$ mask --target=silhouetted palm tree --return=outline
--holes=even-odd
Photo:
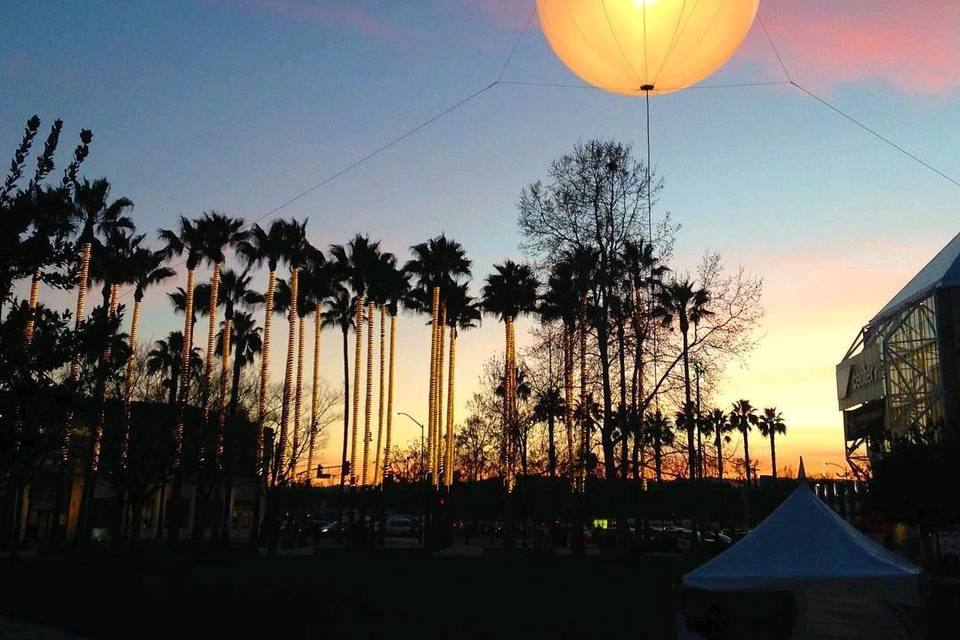
[[[94,239],[89,272],[91,280],[102,284],[103,304],[101,308],[104,328],[101,338],[102,344],[94,384],[94,411],[87,459],[85,466],[74,543],[86,542],[90,525],[90,509],[99,477],[105,417],[107,383],[112,353],[112,344],[119,321],[117,314],[120,284],[131,281],[131,257],[144,236],[130,236],[125,229],[110,228],[103,241]]]
[[[599,254],[596,249],[589,247],[577,247],[562,259],[570,265],[569,275],[579,296],[577,307],[577,315],[579,350],[579,397],[577,403],[580,427],[580,439],[577,468],[578,501],[578,517],[582,517],[582,494],[585,489],[587,458],[591,449],[591,408],[592,402],[587,391],[587,340],[590,316],[590,293],[597,274]],[[579,554],[583,551],[582,522],[575,528],[574,551]]]
[[[77,299],[75,311],[76,328],[80,327],[85,317],[86,301],[89,282],[89,271],[93,245],[97,233],[119,228],[132,230],[133,222],[126,214],[134,207],[133,202],[127,198],[122,197],[110,202],[111,184],[105,179],[98,179],[92,183],[84,179],[75,186],[74,198],[76,205],[76,212],[81,229],[78,241],[80,249],[80,266],[77,284]],[[71,367],[70,378],[75,379],[79,373],[79,361],[75,359]]]
[[[646,406],[641,406],[645,399],[645,391],[643,387],[645,376],[644,366],[645,362],[644,349],[656,327],[650,322],[655,302],[653,294],[661,285],[664,276],[669,270],[655,253],[655,246],[641,238],[625,242],[622,254],[622,270],[628,279],[628,285],[633,294],[634,365],[631,387],[631,407],[637,429],[642,429],[644,422],[641,418]],[[642,433],[635,433],[632,457],[635,479],[639,479],[644,460],[645,443]],[[648,296],[645,304],[644,299],[645,292]],[[654,336],[654,351],[656,346],[656,341]]]
[[[178,403],[180,407],[175,436],[174,464],[176,468],[180,466],[183,449],[183,409],[189,396],[188,359],[193,347],[193,332],[194,314],[195,270],[203,258],[206,239],[198,223],[181,215],[178,230],[163,229],[159,230],[159,237],[165,244],[164,251],[167,259],[186,254],[187,283],[184,289],[183,307],[184,313],[183,347],[181,369],[181,375],[185,377],[180,382]]]
[[[748,400],[742,399],[733,403],[733,406],[729,417],[731,425],[739,431],[743,437],[744,455],[745,475],[746,485],[749,486],[751,482],[751,465],[749,451],[749,431],[758,424],[758,417],[755,409]]]
[[[763,437],[768,437],[770,441],[772,475],[775,480],[777,478],[776,451],[776,445],[775,443],[777,435],[785,435],[787,428],[782,415],[775,407],[764,408],[763,414],[758,417],[758,429]]]
[[[557,461],[555,441],[555,421],[565,415],[566,407],[564,399],[558,387],[550,387],[538,393],[534,410],[534,416],[540,422],[545,422],[548,426],[548,472],[552,480],[556,477],[556,467]]]
[[[134,303],[128,340],[130,352],[126,365],[125,379],[123,424],[121,436],[121,448],[120,463],[121,469],[125,467],[129,444],[129,435],[133,386],[133,368],[137,345],[143,298],[147,289],[174,276],[175,272],[170,268],[163,266],[165,259],[163,252],[155,251],[140,247],[131,254],[130,269],[131,280],[134,287]]]
[[[358,234],[345,245],[332,245],[330,249],[331,256],[342,279],[353,290],[355,313],[355,347],[350,445],[350,481],[352,486],[357,483],[357,437],[359,422],[360,364],[362,357],[362,337],[365,314],[365,298],[377,257],[380,252],[379,242],[371,242],[368,236]],[[368,450],[365,431],[364,449]],[[365,477],[366,469],[364,467],[361,478]]]
[[[390,339],[388,373],[387,402],[386,428],[382,477],[385,477],[390,472],[392,437],[393,406],[395,374],[395,360],[397,333],[396,321],[401,301],[406,300],[410,290],[409,275],[404,269],[393,269],[383,275],[384,279],[385,302],[384,307],[390,317]]]
[[[494,272],[488,276],[482,291],[482,303],[484,312],[498,316],[505,327],[505,369],[503,413],[504,417],[506,476],[507,489],[512,489],[513,439],[510,434],[514,431],[517,419],[517,394],[515,335],[514,321],[521,315],[536,312],[538,298],[538,283],[530,267],[508,260],[501,264],[494,265]]]
[[[704,319],[714,315],[709,309],[710,295],[706,289],[698,288],[689,280],[676,280],[660,288],[656,295],[657,306],[653,314],[659,318],[665,327],[671,327],[676,321],[682,337],[682,354],[684,373],[684,388],[685,398],[684,407],[688,414],[684,424],[687,434],[689,475],[692,480],[695,476],[696,463],[695,436],[695,423],[692,412],[691,383],[689,360],[690,341],[689,336],[691,325],[695,327]]]
[[[167,258],[186,254],[187,283],[184,292],[184,334],[181,370],[182,379],[180,383],[177,416],[174,437],[172,499],[179,501],[181,493],[185,410],[189,395],[189,360],[193,347],[194,298],[196,269],[203,257],[207,240],[199,223],[181,215],[178,230],[161,229],[158,236],[165,244],[164,252]],[[173,517],[168,519],[169,529],[169,540],[174,546],[178,542],[181,523],[179,509]]]
[[[232,380],[230,388],[230,397],[227,417],[228,421],[235,419],[239,406],[242,369],[253,364],[262,351],[262,328],[257,326],[253,315],[247,312],[234,310],[233,319],[231,324],[232,332],[230,343],[233,349],[232,370]],[[262,300],[260,293],[255,295]],[[224,344],[222,338],[220,344]]]
[[[29,314],[24,332],[25,341],[27,345],[31,344],[36,319],[35,317],[45,265],[64,265],[70,257],[66,251],[69,239],[75,230],[75,208],[68,191],[64,188],[42,187],[38,186],[18,195],[14,206],[27,206],[29,210],[28,215],[32,229],[31,233],[22,241],[20,253],[28,263],[21,266],[24,272],[32,271],[31,285],[28,301]],[[38,169],[38,175],[42,172]]]
[[[264,430],[266,417],[267,391],[269,372],[273,302],[277,268],[285,249],[285,221],[277,219],[271,223],[268,230],[264,230],[259,224],[254,224],[245,240],[241,241],[237,247],[238,254],[244,259],[248,267],[261,266],[266,262],[268,269],[268,281],[264,299],[265,310],[264,314],[261,365],[258,398],[256,448],[256,471],[261,477],[261,481],[257,483],[257,497],[254,502],[254,525],[251,529],[251,542],[256,544],[259,534],[260,501],[259,496],[268,474],[264,462]]]
[[[249,287],[252,279],[247,270],[239,273],[228,268],[219,274],[219,301],[224,308],[224,317],[218,341],[216,335],[214,355],[219,355],[221,359],[221,371],[219,385],[219,416],[214,457],[215,464],[219,470],[222,464],[225,428],[230,413],[229,406],[228,386],[233,372],[234,386],[238,384],[239,368],[232,367],[231,358],[233,351],[231,343],[236,333],[233,328],[238,306],[253,306],[262,302],[262,296]]]
[[[442,378],[445,322],[443,318],[443,307],[446,291],[462,277],[469,278],[471,264],[461,244],[442,235],[411,247],[413,258],[403,267],[414,279],[419,290],[430,293],[421,302],[420,308],[430,315],[432,328],[428,412],[428,434],[427,449],[429,453],[428,466],[434,486],[439,486],[439,437],[441,432],[442,412]]]
[[[330,296],[327,299],[322,321],[322,327],[336,327],[341,331],[342,339],[343,383],[343,422],[341,472],[340,477],[341,507],[338,511],[338,523],[342,516],[342,504],[343,492],[347,475],[352,473],[352,469],[348,468],[349,462],[350,402],[349,351],[348,339],[350,330],[354,325],[353,303],[350,292],[334,279]],[[334,278],[339,277],[338,272],[334,269]]]
[[[312,472],[314,460],[318,420],[320,353],[320,339],[323,321],[323,314],[326,298],[331,294],[333,271],[332,267],[327,265],[325,257],[319,249],[313,249],[308,257],[305,268],[302,269],[300,286],[303,299],[309,302],[309,306],[314,318],[313,368],[312,373],[310,421],[308,435],[307,458],[307,470]],[[312,484],[311,475],[309,472],[307,478],[308,484]]]
[[[156,341],[147,355],[147,371],[150,376],[160,374],[162,379],[161,384],[168,389],[168,402],[172,407],[177,405],[178,387],[182,376],[181,372],[183,344],[183,334],[179,331],[169,332],[167,337]],[[195,373],[199,371],[203,364],[198,347],[191,350],[191,368]]]
[[[396,257],[391,253],[382,253],[375,264],[370,287],[370,297],[380,311],[379,370],[377,426],[377,434],[374,459],[373,485],[379,485],[382,478],[381,454],[384,437],[385,421],[389,422],[390,418],[385,415],[385,405],[387,392],[386,369],[387,348],[386,343],[386,320],[388,310],[387,306],[392,296],[398,271]],[[372,354],[368,353],[368,362]],[[372,334],[367,337],[372,338]]]
[[[278,438],[278,450],[273,471],[273,480],[275,484],[278,479],[277,473],[284,468],[286,440],[290,429],[291,419],[291,409],[290,405],[293,389],[293,372],[297,336],[299,325],[299,313],[297,308],[299,300],[299,270],[309,256],[310,247],[306,239],[306,221],[301,222],[291,220],[283,225],[284,249],[282,260],[290,268],[289,297],[289,319],[287,355],[284,379],[280,430]]]
[[[713,435],[717,454],[717,463],[718,479],[723,480],[723,443],[729,443],[730,438],[727,434],[732,431],[734,427],[730,423],[728,417],[721,408],[714,408],[704,416],[707,435]]]
[[[662,482],[663,445],[672,445],[675,440],[675,433],[671,421],[658,410],[647,414],[644,432],[648,443],[651,447],[654,459],[655,478],[658,483]]]
[[[539,311],[541,318],[544,322],[560,321],[562,325],[562,345],[564,388],[564,413],[563,417],[566,440],[566,458],[571,480],[574,467],[573,428],[573,342],[572,337],[575,330],[579,294],[575,289],[575,284],[570,273],[571,267],[570,262],[560,261],[551,269],[541,301]]]
[[[210,406],[211,389],[213,385],[214,355],[217,321],[216,310],[219,306],[220,277],[221,266],[225,259],[225,251],[235,246],[246,238],[247,232],[243,231],[244,221],[240,218],[232,218],[220,212],[212,211],[204,213],[197,223],[197,229],[203,240],[202,259],[213,267],[210,282],[210,296],[208,310],[208,330],[201,398],[203,424],[206,424]]]
[[[293,429],[285,429],[281,420],[280,435],[274,443],[274,447],[277,453],[274,457],[273,478],[273,483],[277,484],[277,478],[293,478],[294,459],[299,441],[298,431],[300,426],[300,420],[297,416],[298,410],[293,410]],[[291,383],[291,397],[297,396],[293,401],[295,408],[300,402],[297,388],[302,384],[301,363],[303,359],[303,347],[302,315],[297,320],[293,346],[289,351],[294,355],[293,366],[297,371],[294,375],[298,381]],[[293,294],[287,281],[278,277],[276,290],[273,296],[273,309],[276,314],[289,316],[292,306]],[[291,435],[292,430],[293,442],[290,448],[290,459],[283,467],[277,466],[285,463],[280,459],[287,448],[287,441]],[[298,315],[305,301],[302,295],[298,295],[296,308]],[[287,377],[283,377],[286,384]]]
[[[460,331],[476,327],[481,320],[482,312],[479,301],[467,293],[467,284],[459,284],[450,288],[445,302],[446,306],[446,320],[450,330],[447,412],[445,442],[444,471],[444,484],[449,488],[453,481],[455,436],[455,417],[454,413],[455,387],[456,343]]]

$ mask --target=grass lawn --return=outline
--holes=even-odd
[[[619,637],[638,639],[672,637],[673,586],[682,571],[677,558],[652,556],[626,563],[589,558],[513,556],[433,557],[416,550],[385,550],[354,552],[330,549],[313,556],[265,558],[231,554],[202,560],[153,556],[134,558],[118,556],[36,557],[5,563],[0,572],[0,613],[93,638],[108,637],[229,638],[260,636],[265,638],[324,637],[382,638]]]

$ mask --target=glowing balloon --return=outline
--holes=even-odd
[[[592,85],[626,95],[637,95],[646,90],[661,94],[679,90],[694,84],[710,75],[726,62],[738,48],[750,30],[758,8],[759,0],[537,0],[540,24],[555,53],[578,76]]]

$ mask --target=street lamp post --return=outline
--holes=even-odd
[[[408,413],[397,411],[396,415],[406,417],[420,427],[421,433],[421,457],[420,479],[424,481],[425,467],[424,425],[418,420]],[[426,505],[423,505],[421,512],[420,533],[420,543],[423,544],[426,539]],[[425,502],[428,499],[425,491]]]
[[[421,431],[421,466],[421,480],[424,476],[425,455],[424,440],[424,425],[411,415],[405,412],[401,412],[397,411],[395,415],[407,417],[419,427]]]

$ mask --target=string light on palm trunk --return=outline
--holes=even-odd
[[[231,367],[231,345],[232,319],[228,317],[224,321],[222,330],[221,357],[221,372],[219,384],[219,418],[215,454],[215,460],[218,471],[222,470],[223,464],[225,430],[228,404],[228,383]]]
[[[363,328],[364,298],[362,294],[357,296],[355,316],[355,342],[352,408],[350,460],[350,485],[355,487],[357,479],[356,469],[357,449],[357,439],[359,415],[360,387],[360,363],[362,355],[362,338]]]
[[[381,448],[383,437],[384,424],[385,394],[385,374],[386,322],[386,305],[380,305],[380,331],[379,354],[379,374],[378,397],[378,424],[377,439],[375,451],[374,476],[374,486],[379,485],[381,480]]]
[[[374,324],[375,303],[369,301],[366,314],[367,328],[367,353],[364,416],[364,433],[363,454],[361,474],[361,485],[366,485],[369,461],[369,448],[372,440],[371,427],[372,400],[373,392],[372,386],[373,382],[373,362],[374,340],[373,334]]]
[[[258,472],[265,474],[264,463],[264,432],[267,403],[267,389],[269,374],[269,356],[274,296],[276,285],[276,270],[271,268],[268,274],[268,280],[265,304],[265,311],[261,359],[260,387],[259,387],[256,444],[256,459]]]

